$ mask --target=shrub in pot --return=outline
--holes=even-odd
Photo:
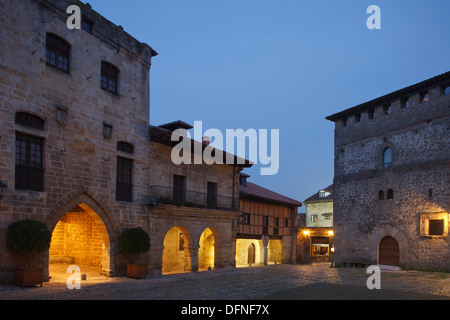
[[[145,278],[147,269],[147,264],[137,264],[137,258],[140,253],[148,252],[150,248],[150,239],[147,233],[143,229],[139,228],[132,228],[124,231],[121,236],[119,243],[119,249],[122,254],[127,255],[131,257],[131,261],[127,265],[127,276],[137,279],[138,278]]]
[[[49,250],[51,241],[51,233],[45,224],[38,221],[26,219],[24,220],[17,221],[9,225],[6,236],[6,244],[9,251],[15,254],[26,257],[26,261],[25,265],[15,269],[14,274],[14,283],[19,286],[24,287],[38,285],[39,283],[42,288],[43,276],[43,271],[42,264],[36,265],[30,261],[37,256],[40,257],[40,254]]]

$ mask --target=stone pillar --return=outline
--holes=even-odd
[[[197,272],[198,270],[198,256],[199,246],[186,246],[184,247],[185,251],[185,272]]]
[[[268,259],[268,248],[269,240],[268,236],[262,236],[262,242],[263,258],[264,256],[263,261],[264,265],[267,265]]]
[[[214,269],[218,269],[233,265],[233,263],[230,259],[231,252],[232,248],[232,244],[214,244],[214,253],[215,257],[214,262]]]
[[[152,246],[150,249],[149,254],[148,271],[149,275],[161,275],[162,273],[162,265],[164,246]]]

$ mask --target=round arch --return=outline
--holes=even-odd
[[[163,239],[162,270],[162,274],[180,273],[192,271],[193,265],[192,256],[193,256],[192,252],[194,248],[191,234],[184,226],[176,225],[169,228],[162,239]]]
[[[203,231],[199,239],[198,262],[199,270],[207,270],[216,268],[220,266],[221,262],[220,258],[222,253],[222,238],[220,232],[216,228],[212,227],[208,227],[203,229]]]
[[[379,226],[371,235],[369,238],[369,251],[374,256],[373,260],[379,262],[379,247],[381,242],[384,238],[389,237],[395,240],[398,245],[399,265],[408,258],[408,239],[404,233],[400,230],[391,226]]]

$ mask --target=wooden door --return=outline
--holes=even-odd
[[[250,244],[250,246],[248,248],[248,263],[250,264],[254,264],[255,262],[255,248],[254,244]]]
[[[387,236],[380,241],[379,248],[379,264],[384,265],[400,266],[399,265],[399,246],[397,241],[393,238],[389,236]]]

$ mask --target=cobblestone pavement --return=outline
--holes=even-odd
[[[82,281],[80,290],[69,290],[66,285],[68,276],[65,272],[67,266],[61,265],[52,271],[52,280],[44,284],[42,288],[21,288],[14,286],[0,286],[0,300],[56,300],[60,299],[93,300],[237,300],[266,298],[275,299],[295,299],[299,297],[316,299],[332,299],[375,298],[369,293],[378,291],[376,298],[384,299],[382,292],[386,292],[386,299],[397,298],[439,298],[450,299],[450,274],[414,271],[383,271],[381,275],[381,290],[368,290],[365,284],[369,276],[364,268],[330,268],[329,263],[303,265],[279,265],[255,266],[248,268],[231,268],[193,273],[176,274],[160,276],[150,276],[145,279],[136,280],[127,278],[105,278],[86,268],[81,267],[81,272],[87,274],[87,281]],[[298,294],[291,294],[295,289]]]

